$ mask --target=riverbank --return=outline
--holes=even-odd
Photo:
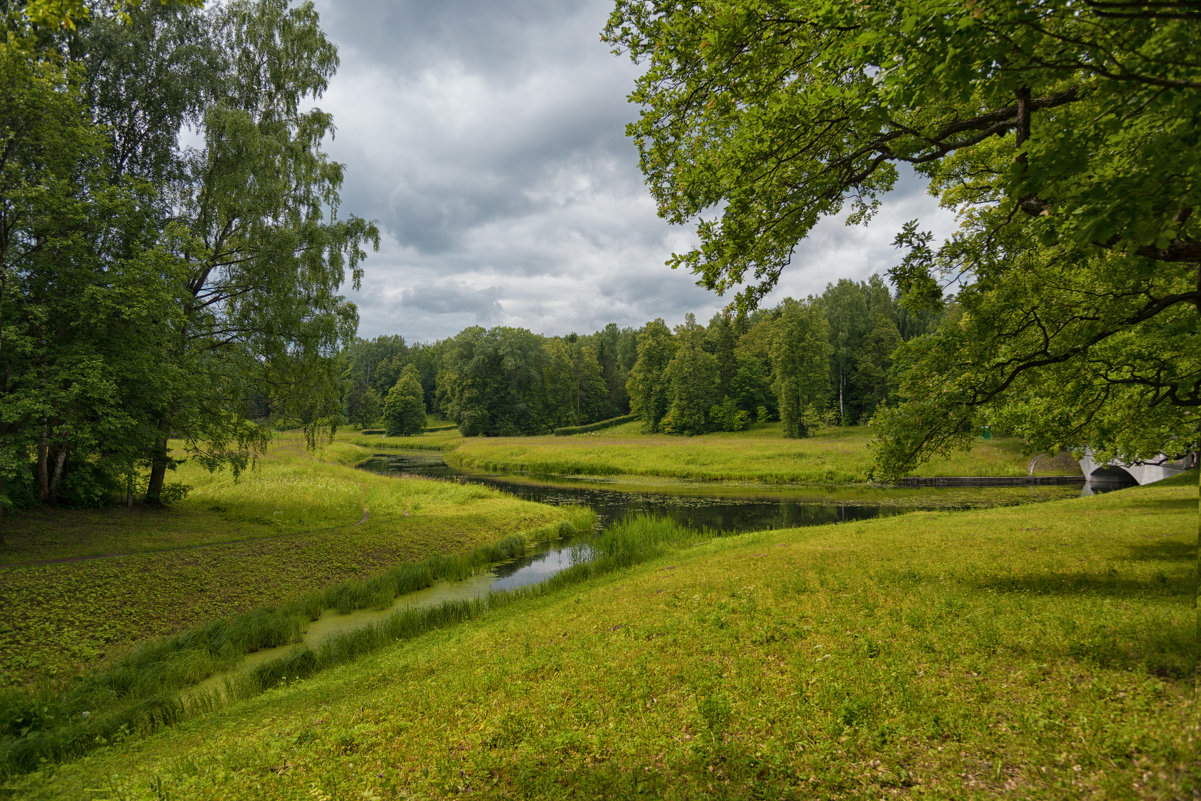
[[[817,436],[804,439],[785,439],[778,423],[758,424],[743,432],[722,432],[693,437],[642,434],[637,421],[598,432],[568,436],[465,438],[445,429],[415,437],[349,437],[350,441],[375,450],[406,449],[442,450],[449,465],[465,470],[569,476],[611,477],[616,476],[648,477],[698,481],[735,481],[771,484],[841,484],[868,483],[872,478],[871,429],[867,426],[823,429]],[[999,437],[988,440],[979,439],[971,452],[953,454],[920,466],[913,475],[921,477],[953,477],[960,476],[1023,479],[1030,473],[1031,457],[1019,439]],[[1080,476],[1079,468],[1069,460],[1040,459],[1034,468],[1037,476]]]
[[[480,797],[859,797],[914,793],[939,798],[1010,796],[1036,798],[1188,798],[1196,788],[1197,709],[1194,694],[1197,477],[1095,497],[972,512],[932,513],[720,539],[506,606],[459,625],[433,632],[155,735],[112,744],[84,759],[5,784],[13,793],[47,798],[77,798],[100,786],[113,797]]]
[[[228,473],[211,474],[195,465],[184,463],[171,479],[194,486],[187,498],[167,509],[45,510],[8,516],[0,557],[0,685],[54,681],[101,666],[144,640],[195,627],[236,613],[274,605],[339,582],[365,580],[395,566],[437,556],[463,555],[518,533],[557,528],[569,518],[564,510],[523,502],[484,487],[376,476],[351,467],[371,454],[343,440],[311,454],[297,434],[279,435],[255,467],[236,480]]]

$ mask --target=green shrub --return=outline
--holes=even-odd
[[[58,503],[72,507],[102,507],[113,501],[120,494],[120,480],[103,465],[86,462],[73,462],[65,473],[58,491]]]
[[[731,432],[744,430],[751,424],[751,418],[746,411],[737,407],[736,403],[729,397],[720,403],[713,406],[710,411],[710,423],[719,430]]]

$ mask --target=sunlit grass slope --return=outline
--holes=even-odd
[[[136,641],[192,627],[237,612],[282,602],[298,594],[350,579],[364,579],[396,564],[442,554],[461,554],[512,534],[562,521],[564,511],[517,500],[483,487],[374,475],[350,467],[370,453],[343,440],[312,454],[298,435],[281,435],[254,467],[236,480],[227,472],[212,474],[187,462],[170,478],[195,487],[179,505],[163,510],[46,511],[8,517],[0,566],[0,683],[60,677],[125,651]]]
[[[112,798],[423,798],[456,796],[532,798],[806,798],[915,796],[935,798],[1187,798],[1195,791],[1198,712],[1192,689],[1196,659],[1194,609],[1198,499],[1195,473],[1189,485],[1147,487],[1092,498],[972,512],[930,513],[719,540],[504,608],[461,626],[435,632],[142,740],[117,743],[82,760],[10,784],[18,795],[78,799],[93,790]]]
[[[573,475],[631,475],[673,477],[697,480],[740,480],[775,483],[839,483],[867,481],[871,467],[871,428],[865,427],[827,429],[817,436],[805,439],[784,439],[777,424],[762,424],[744,432],[720,433],[694,437],[640,434],[637,422],[599,432],[565,437],[465,438],[447,456],[447,461],[459,467],[482,470],[516,470],[535,473]],[[915,474],[925,476],[1025,476],[1029,458],[1020,441],[1009,437],[978,441],[974,449],[923,465]]]

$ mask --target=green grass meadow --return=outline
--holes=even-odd
[[[872,464],[870,427],[829,428],[808,439],[784,439],[778,423],[759,424],[746,431],[687,437],[641,434],[637,421],[598,432],[561,437],[471,438],[447,441],[446,460],[455,467],[485,471],[517,471],[540,474],[609,476],[616,475],[670,477],[691,480],[826,484],[868,482]],[[1019,439],[1008,438],[979,439],[971,452],[959,453],[922,465],[914,474],[920,476],[1026,476],[1030,456]],[[1041,472],[1079,474],[1078,467],[1043,462]]]
[[[564,510],[521,501],[478,486],[374,475],[350,467],[371,452],[341,439],[313,454],[299,435],[280,435],[254,467],[235,480],[228,472],[211,474],[186,462],[170,479],[193,486],[191,493],[175,506],[160,510],[43,510],[7,517],[0,567],[0,685],[58,681],[110,662],[146,639],[197,627],[219,618],[285,602],[301,594],[351,580],[364,580],[395,566],[443,555],[465,554],[518,533],[556,527],[568,518]]]
[[[1195,473],[1174,482],[1087,498],[967,512],[925,512],[863,522],[717,538],[698,543],[649,530],[636,536],[659,538],[649,560],[531,594],[296,681],[152,734],[117,736],[86,757],[3,782],[11,795],[41,798],[627,798],[1189,798],[1198,790],[1197,615],[1198,487]],[[625,541],[618,535],[610,548],[621,559]]]

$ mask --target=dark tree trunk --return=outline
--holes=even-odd
[[[57,493],[63,474],[68,452],[66,448],[61,449],[54,448],[52,461],[53,467],[49,477],[48,489],[48,502],[53,504],[57,502]]]
[[[36,471],[38,483],[38,501],[46,504],[50,499],[48,443],[44,425],[37,446],[37,467]]]
[[[38,483],[38,498],[41,503],[57,503],[57,492],[61,481],[68,452],[67,448],[61,448],[50,444],[44,426],[37,447],[37,466],[36,471]]]
[[[161,492],[164,484],[166,472],[170,464],[170,460],[167,451],[167,440],[164,436],[156,446],[156,451],[152,460],[149,480],[145,497],[145,501],[148,505],[157,506],[161,505]]]

